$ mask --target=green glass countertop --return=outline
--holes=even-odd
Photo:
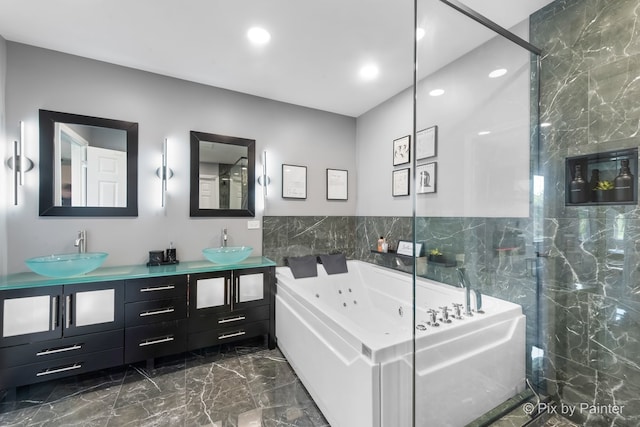
[[[57,285],[65,285],[94,282],[147,278],[165,276],[232,270],[276,266],[275,262],[265,257],[250,257],[239,263],[225,265],[212,263],[207,260],[181,262],[177,264],[157,266],[136,265],[105,267],[101,267],[87,274],[63,278],[44,277],[32,272],[23,272],[0,277],[0,290],[16,289]]]

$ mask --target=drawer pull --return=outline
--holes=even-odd
[[[244,331],[235,332],[235,333],[219,335],[218,339],[220,340],[235,337],[244,335],[247,333]]]
[[[245,316],[241,315],[233,318],[228,318],[219,320],[218,323],[221,324],[238,321],[245,320],[246,318]]]
[[[145,341],[139,344],[139,347],[142,347],[150,345],[159,344],[173,341],[174,339],[174,337],[170,336],[161,339],[149,341]]]
[[[176,310],[172,307],[169,308],[152,311],[140,312],[139,317],[153,316],[156,315],[171,313],[175,311]]]
[[[36,376],[42,376],[64,372],[73,370],[81,368],[83,366],[80,364],[73,364],[75,365],[54,369],[48,369],[44,371],[37,373]]]
[[[140,292],[150,292],[159,291],[170,290],[175,289],[175,285],[169,285],[165,286],[153,287],[144,288],[140,289]]]
[[[82,346],[80,345],[73,345],[73,346],[61,348],[44,350],[37,353],[36,352],[36,356],[43,356],[53,354],[70,351],[78,350],[82,348]]]

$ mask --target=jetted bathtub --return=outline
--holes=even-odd
[[[443,323],[441,307],[448,306],[451,318],[455,314],[452,304],[464,304],[466,290],[419,278],[416,285],[416,324],[414,329],[412,310],[412,276],[359,261],[347,261],[349,273],[328,275],[322,265],[318,265],[318,277],[294,279],[289,267],[277,267],[276,336],[279,347],[332,427],[409,427],[412,421],[413,333],[415,329],[415,425],[422,427],[462,426],[525,389],[525,318],[519,305],[483,295],[483,313]],[[437,326],[430,324],[429,308],[439,310]]]

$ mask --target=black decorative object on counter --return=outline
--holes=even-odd
[[[616,202],[622,202],[629,201],[633,200],[633,191],[634,187],[633,176],[630,171],[628,158],[621,160],[621,167],[619,175],[615,178],[614,183],[614,198]]]

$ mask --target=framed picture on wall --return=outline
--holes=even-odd
[[[427,159],[425,158],[435,157],[437,154],[437,140],[438,126],[433,126],[422,130],[416,133],[416,140],[415,144],[416,156],[416,160]]]
[[[401,138],[399,138],[393,141],[393,166],[395,166],[410,163],[410,134]]]
[[[307,199],[307,167],[287,164],[282,164],[282,198],[303,199]]]
[[[436,174],[437,162],[433,162],[422,165],[416,166],[416,192],[419,194],[432,193],[436,193],[437,187],[437,176]]]
[[[327,192],[327,200],[348,200],[348,171],[346,170],[331,169],[327,168],[326,172]]]
[[[395,198],[395,196],[405,196],[409,195],[409,175],[410,169],[406,168],[404,169],[400,169],[392,172],[392,194]]]

